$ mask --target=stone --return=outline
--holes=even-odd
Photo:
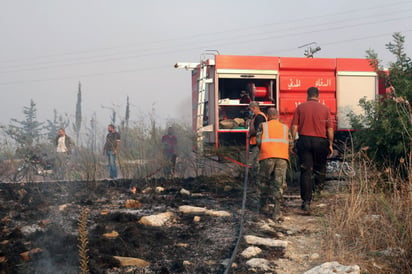
[[[232,214],[226,211],[221,211],[209,210],[206,208],[202,207],[198,207],[186,205],[184,205],[179,207],[179,211],[185,214],[193,213],[195,214],[199,214],[201,213],[206,214],[211,216],[220,217],[228,217]]]
[[[64,211],[68,206],[68,204],[62,204],[64,205],[59,205],[58,209],[60,210],[58,211]]]
[[[133,199],[128,199],[127,201],[126,199],[125,206],[125,207],[130,209],[131,208],[139,208],[143,205],[138,201]]]
[[[30,260],[32,254],[39,253],[43,251],[42,249],[38,248],[34,248],[34,249],[24,252],[20,253],[20,255],[23,261],[27,261]]]
[[[264,224],[258,224],[260,229],[263,231],[269,232],[276,233],[276,230],[270,225],[266,223],[262,223]]]
[[[148,187],[142,190],[143,195],[144,194],[147,194],[151,192],[152,192],[153,189],[150,187]]]
[[[35,232],[44,231],[44,228],[43,228],[37,224],[33,224],[31,225],[27,225],[22,227],[21,230],[22,233],[27,236],[28,235],[35,233]]]
[[[115,259],[119,260],[121,266],[132,266],[145,267],[150,266],[150,263],[146,261],[139,258],[128,257],[114,256]]]
[[[105,233],[104,232],[103,237],[110,239],[113,239],[118,237],[119,235],[119,233],[118,232],[113,230],[113,231],[109,233]]]
[[[106,209],[104,209],[99,213],[102,215],[106,215],[110,213],[110,210]]]
[[[165,191],[165,189],[166,188],[159,186],[155,188],[155,192],[157,193],[161,193]]]
[[[233,186],[229,185],[225,185],[224,188],[224,192],[229,192],[233,190]]]
[[[191,192],[183,188],[180,190],[180,194],[190,196],[191,193],[189,193]]]
[[[244,250],[241,254],[244,258],[251,258],[256,256],[260,254],[262,251],[263,250],[258,247],[254,246],[250,246]]]
[[[253,258],[249,260],[246,263],[248,266],[254,269],[259,269],[265,271],[273,271],[273,269],[270,262],[266,259],[262,258]]]
[[[155,192],[157,193],[161,193],[165,191],[166,190],[162,187],[159,186],[155,188]]]
[[[205,214],[212,216],[219,217],[228,217],[232,215],[229,212],[225,211],[218,211],[210,210],[206,210]]]
[[[260,245],[272,247],[277,247],[286,248],[288,244],[288,242],[283,240],[279,240],[268,238],[264,238],[251,235],[248,235],[244,236],[245,240],[248,244],[255,245]]]
[[[313,253],[312,255],[311,253],[310,259],[312,260],[316,260],[320,258],[320,255],[317,253]]]
[[[358,265],[346,266],[342,265],[336,261],[332,261],[334,262],[327,262],[313,268],[303,273],[306,274],[360,274],[360,268]]]
[[[179,211],[186,214],[189,213],[202,213],[206,212],[207,209],[202,207],[198,207],[186,205],[184,205],[179,207]]]
[[[290,236],[295,234],[295,231],[289,230],[288,231],[287,229],[286,234]]]
[[[162,213],[155,215],[145,216],[140,219],[139,222],[140,223],[145,225],[159,227],[164,225],[167,221],[171,219],[174,215],[172,212],[164,212],[166,213]]]

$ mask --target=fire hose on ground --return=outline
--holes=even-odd
[[[233,262],[237,254],[238,248],[243,235],[244,225],[244,221],[246,204],[247,192],[248,184],[249,164],[248,166],[249,160],[248,161],[249,157],[248,158],[249,152],[249,139],[247,138],[245,155],[245,163],[246,161],[245,169],[245,173],[243,185],[243,194],[241,211],[240,218],[239,228],[237,240],[231,256],[224,272],[224,274],[228,274],[232,267]]]

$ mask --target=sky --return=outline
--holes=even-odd
[[[206,52],[216,52],[227,55],[253,55],[303,57],[308,44],[322,48],[314,57],[331,58],[364,58],[368,49],[373,49],[385,65],[394,59],[384,45],[392,41],[393,32],[400,32],[406,37],[405,52],[412,57],[412,1],[354,0],[319,0],[303,1],[257,0],[253,1],[239,0],[145,0],[60,0],[0,0],[0,125],[9,125],[12,118],[23,120],[23,108],[30,105],[30,100],[35,101],[39,121],[53,120],[54,111],[67,117],[74,122],[78,88],[81,82],[83,125],[88,124],[92,117],[96,117],[99,126],[105,129],[115,110],[118,123],[125,115],[127,96],[130,101],[130,121],[157,120],[160,126],[175,121],[189,123],[191,112],[191,75],[189,71],[173,68],[176,62],[199,62]]]

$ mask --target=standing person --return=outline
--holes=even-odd
[[[249,130],[248,134],[250,147],[249,159],[248,163],[251,167],[250,178],[251,178],[248,190],[248,194],[250,205],[250,209],[256,211],[259,209],[260,205],[259,190],[258,186],[259,184],[258,180],[259,168],[259,162],[258,158],[259,154],[259,148],[257,145],[256,139],[257,129],[259,128],[260,124],[266,122],[267,119],[265,114],[261,111],[258,102],[252,101],[249,105],[249,110],[253,116],[249,123]]]
[[[75,144],[74,143],[72,139],[67,135],[66,134],[64,129],[60,128],[54,142],[55,144],[56,149],[55,170],[55,175],[57,179],[64,179],[67,171],[67,162],[68,158],[71,154]]]
[[[259,152],[259,148],[257,145],[256,141],[256,137],[257,131],[261,123],[266,122],[267,118],[265,114],[261,111],[258,102],[254,101],[252,101],[249,105],[249,109],[253,115],[253,116],[249,123],[249,130],[248,134],[249,136],[250,152],[251,150],[250,158],[250,162],[252,166],[252,176],[256,176],[258,173],[259,165],[258,158]]]
[[[54,144],[56,148],[56,157],[54,165],[55,165],[54,168],[56,179],[60,179],[58,180],[64,179],[67,171],[67,162],[68,158],[72,153],[72,151],[74,147],[74,143],[72,139],[67,135],[65,130],[63,128],[59,128],[56,138],[54,140]]]
[[[118,173],[117,170],[117,166],[116,162],[118,151],[119,153],[120,139],[120,133],[119,133],[115,130],[115,126],[113,124],[109,124],[108,127],[108,133],[106,137],[106,140],[103,151],[103,154],[107,156],[109,169],[109,174],[110,178],[114,179],[117,178]]]
[[[302,210],[309,211],[312,198],[312,193],[313,189],[318,190],[323,187],[326,174],[326,163],[328,155],[331,155],[333,151],[334,126],[329,108],[319,102],[319,90],[315,87],[310,87],[307,91],[307,101],[301,104],[296,108],[291,125],[291,132],[292,140],[296,140],[297,132],[299,136],[296,144],[296,148],[299,160],[301,172],[300,181],[301,188]],[[314,182],[312,182],[312,175],[314,175]]]
[[[174,131],[172,127],[169,127],[166,135],[162,136],[162,149],[163,155],[165,160],[164,173],[167,176],[173,176],[175,171],[175,167],[177,155],[176,152],[177,139],[175,135],[174,136]]]
[[[283,192],[286,185],[286,174],[288,166],[289,154],[289,127],[279,121],[279,115],[276,108],[270,107],[267,112],[268,121],[261,124],[257,134],[257,143],[260,149],[259,158],[260,168],[259,179],[260,212],[272,218],[280,217],[280,209],[283,198]],[[272,172],[274,176],[272,180]]]

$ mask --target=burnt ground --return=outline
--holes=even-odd
[[[242,180],[238,179],[197,177],[197,178],[167,180],[159,179],[149,181],[127,180],[88,182],[45,182],[20,184],[0,183],[0,273],[79,273],[80,269],[79,240],[78,242],[80,215],[87,209],[88,268],[91,273],[224,273],[226,267],[221,263],[231,256],[239,230],[239,217],[242,201]],[[198,223],[193,221],[194,214],[183,214],[178,211],[179,205],[189,205],[231,212],[231,217],[218,217],[203,215]],[[170,211],[175,212],[175,218],[166,225],[158,227],[146,226],[138,222],[141,217],[160,213]],[[145,268],[121,267],[119,261],[112,256],[135,257],[150,262],[150,266]],[[238,256],[235,261],[238,265],[235,273],[249,273],[244,260]],[[282,256],[284,251],[262,250],[270,260]],[[124,206],[127,199],[134,199],[141,203],[140,207],[129,209]],[[120,236],[112,239],[102,235],[116,230]],[[249,220],[258,219],[257,213],[248,212]],[[252,222],[246,222],[246,230],[253,230]],[[180,194],[182,188],[190,191],[191,195]],[[164,187],[164,191],[159,193],[154,190],[158,186]],[[276,238],[276,234],[262,236]],[[130,190],[136,186],[136,193]],[[28,251],[30,256],[24,256]],[[239,251],[245,247],[241,245]]]

